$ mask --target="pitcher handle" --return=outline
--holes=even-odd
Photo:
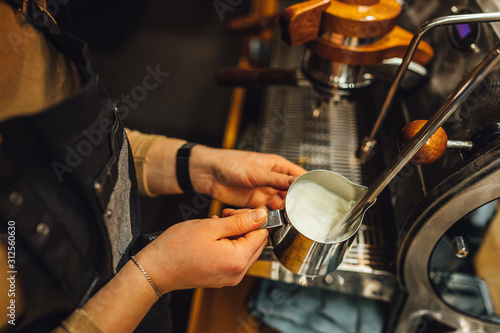
[[[267,219],[265,222],[259,229],[264,229],[264,228],[268,229],[272,228],[281,227],[285,225],[284,220],[283,211],[281,210],[272,210],[267,212]]]

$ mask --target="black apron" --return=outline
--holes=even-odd
[[[69,35],[59,33],[49,24],[35,24],[60,52],[74,61],[81,75],[82,87],[77,94],[36,115],[10,119],[0,124],[0,217],[2,224],[0,235],[7,240],[15,239],[15,264],[11,270],[16,276],[15,283],[22,288],[24,295],[24,312],[15,314],[15,325],[8,325],[6,332],[47,332],[57,326],[76,309],[81,306],[115,274],[129,258],[131,245],[140,233],[139,203],[135,171],[131,151],[117,110],[91,66],[86,43]],[[30,0],[32,19],[51,20]],[[145,322],[136,330],[143,332],[159,331],[160,324]],[[164,321],[167,315],[152,314],[148,315]],[[18,1],[10,1],[16,7]]]

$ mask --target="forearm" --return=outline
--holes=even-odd
[[[51,333],[105,333],[83,309],[77,309],[68,317],[62,321],[60,325],[52,330]]]
[[[281,206],[282,198],[278,191],[286,191],[295,178],[305,172],[305,170],[280,156],[251,152],[212,148],[201,145],[195,145],[191,150],[189,161],[189,176],[194,190],[200,193],[209,195],[227,204],[253,208],[267,205],[272,208]],[[146,169],[147,186],[152,194],[172,194],[183,193],[177,182],[176,158],[177,151],[186,141],[175,139],[169,139],[162,137],[153,143],[147,156],[147,165]]]
[[[177,183],[176,170],[176,158],[177,150],[187,141],[173,138],[159,138],[152,145],[148,154],[148,160],[146,168],[146,176],[147,186],[152,194],[180,194],[182,191]]]
[[[161,294],[175,290],[200,287],[221,287],[239,283],[251,264],[256,260],[267,242],[268,232],[264,229],[258,230],[268,216],[264,210],[256,210],[220,219],[193,220],[177,224],[168,229],[136,255],[136,259],[147,273]],[[129,261],[113,278],[86,303],[83,309],[105,332],[132,332],[159,297],[145,276],[133,261]]]
[[[137,326],[153,304],[157,301],[158,297],[154,290],[144,275],[132,261],[129,261],[115,276],[84,305],[83,309],[94,322],[104,331],[108,333],[119,332],[132,332]]]
[[[126,129],[133,155],[135,164],[140,195],[152,196],[166,194],[178,194],[182,192],[177,183],[175,164],[177,151],[186,141],[181,139],[169,138],[159,135],[155,135],[145,134],[134,130]]]
[[[192,220],[176,224],[165,231],[155,240],[139,252],[135,257],[137,261],[147,273],[161,295],[174,290],[203,287],[220,287],[238,284],[252,263],[257,259],[267,242],[268,234],[267,229],[258,229],[264,222],[267,216],[265,210],[254,210],[223,218],[213,218],[201,220]],[[51,333],[66,333],[133,332],[149,310],[158,299],[157,293],[141,270],[133,261],[128,261],[120,271],[79,309],[60,323]]]
[[[164,136],[157,135],[145,134],[135,130],[126,129],[127,136],[133,156],[139,193],[140,195],[151,196],[155,196],[149,189],[147,185],[147,177],[146,173],[147,165],[149,157],[149,153],[154,142],[158,140]]]
[[[144,134],[134,130],[126,129],[128,137],[134,158],[140,194],[150,196],[172,194],[180,194],[182,191],[177,182],[176,157],[178,149],[187,141],[184,140],[164,137],[166,136]],[[195,190],[200,193],[213,195],[217,174],[213,164],[217,162],[217,158],[213,158],[214,152],[221,150],[201,145],[197,145],[191,149],[191,156],[189,160],[189,169],[190,179]]]
[[[178,149],[186,142],[185,140],[170,138],[160,138],[153,143],[148,154],[148,160],[146,170],[147,185],[151,193],[156,194],[180,194],[182,191],[178,184],[176,171],[176,157]],[[192,184],[195,190],[200,193],[211,194],[214,183],[214,177],[212,167],[213,162],[212,153],[216,149],[201,145],[196,145],[191,150],[191,156],[189,160],[189,173]]]

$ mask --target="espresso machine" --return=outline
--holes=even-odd
[[[486,0],[432,1],[360,0],[312,0],[303,2],[281,1],[278,15],[257,20],[266,30],[275,29],[276,37],[254,42],[248,66],[222,69],[216,75],[222,85],[259,89],[260,97],[257,128],[250,134],[240,136],[235,148],[279,154],[309,170],[324,169],[337,172],[353,182],[369,186],[399,155],[401,150],[437,112],[446,109],[450,111],[439,130],[414,157],[410,163],[404,163],[399,172],[378,196],[376,204],[366,213],[362,225],[337,269],[322,276],[312,277],[293,273],[282,265],[270,249],[266,249],[249,273],[262,278],[379,301],[391,305],[383,320],[383,332],[500,332],[500,109],[500,67],[496,65],[500,33],[500,1]]]

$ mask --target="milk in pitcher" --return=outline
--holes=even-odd
[[[322,186],[312,181],[302,181],[294,186],[292,190],[288,192],[286,199],[286,210],[289,218],[293,225],[304,235],[313,240],[322,242],[327,241],[327,237],[329,232],[343,217],[356,201],[348,201],[336,194],[326,189]]]

